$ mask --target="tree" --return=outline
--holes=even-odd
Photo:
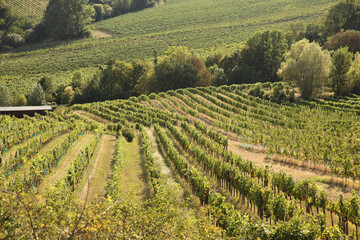
[[[326,50],[323,51],[320,46],[316,43],[309,43],[309,40],[304,39],[292,45],[290,50],[285,57],[286,61],[281,64],[281,67],[278,72],[279,76],[283,77],[285,81],[295,82],[300,89],[302,97],[306,99],[312,96],[313,94],[322,89],[323,85],[327,82],[331,64],[331,60],[330,55]]]
[[[353,57],[352,53],[348,52],[348,48],[346,47],[344,48],[340,48],[333,53],[332,58],[332,66],[329,77],[331,81],[332,88],[335,94],[335,96],[341,96],[347,93],[349,89],[349,81],[348,76],[347,74],[351,66],[352,62],[352,57]]]
[[[335,50],[341,47],[348,47],[350,52],[355,53],[359,51],[360,51],[360,31],[352,30],[346,30],[348,31],[338,33],[331,38],[330,40],[325,43],[325,47],[330,50]]]
[[[12,104],[12,100],[10,92],[6,86],[2,85],[0,85],[0,106],[10,106]]]
[[[73,86],[67,86],[64,90],[62,94],[61,95],[61,101],[60,99],[61,104],[70,104],[74,98],[75,94],[75,92],[72,87]]]
[[[159,85],[158,91],[166,91],[170,89],[176,89],[180,88],[193,87],[198,85],[205,86],[209,84],[212,80],[212,77],[210,73],[206,68],[203,62],[198,58],[190,53],[186,47],[180,46],[178,47],[171,47],[165,52],[165,56],[158,62],[156,69],[155,75]]]
[[[247,42],[247,47],[242,50],[242,56],[243,62],[249,66],[254,68],[255,71],[261,73],[261,80],[264,82],[271,82],[278,81],[279,79],[276,73],[280,65],[283,60],[285,51],[288,47],[287,40],[283,32],[279,30],[267,30],[267,31],[255,33]]]
[[[350,91],[355,94],[360,94],[360,54],[358,53],[356,53],[355,58],[347,74],[347,78],[351,80],[351,85],[350,83],[351,89]]]
[[[15,105],[18,106],[26,106],[27,102],[27,100],[24,94],[20,94],[16,96],[15,101]]]
[[[38,83],[40,84],[43,89],[45,93],[52,93],[54,91],[55,85],[53,79],[47,76],[43,77],[42,77]]]
[[[28,105],[33,106],[38,106],[43,104],[45,100],[45,94],[43,89],[39,83],[37,83],[36,85],[35,83],[33,90],[29,96],[28,99]]]
[[[44,23],[49,35],[49,37],[57,39],[70,39],[89,36],[89,32],[86,25],[92,21],[92,17],[94,13],[94,9],[89,5],[87,5],[88,1],[86,0],[50,0],[44,15]]]
[[[360,16],[359,14],[360,10],[359,5],[356,5],[354,0],[342,0],[331,8],[326,16],[325,23],[326,31],[328,37],[339,32],[342,30],[346,30],[351,29],[360,30]]]

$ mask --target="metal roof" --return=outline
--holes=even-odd
[[[0,112],[7,112],[12,111],[10,112],[19,111],[39,111],[52,110],[51,106],[46,105],[44,106],[27,106],[9,107],[0,107]]]

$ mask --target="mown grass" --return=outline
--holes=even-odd
[[[113,58],[122,60],[141,59],[151,59],[155,49],[161,56],[169,46],[180,45],[186,46],[199,55],[206,56],[209,52],[218,50],[224,52],[231,52],[239,48],[242,42],[256,31],[268,29],[287,29],[290,23],[298,19],[310,21],[325,13],[326,9],[337,0],[271,0],[267,1],[257,0],[252,1],[244,0],[224,0],[220,1],[214,0],[169,0],[166,4],[153,8],[146,9],[135,13],[130,13],[93,24],[89,27],[110,33],[112,37],[107,38],[87,39],[64,42],[54,42],[34,45],[18,49],[11,53],[0,55],[0,83],[6,83],[13,93],[18,92],[29,92],[29,85],[39,80],[42,76],[47,75],[53,76],[60,83],[67,82],[73,71],[83,69],[91,75],[100,65]]]

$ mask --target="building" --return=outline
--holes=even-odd
[[[0,115],[9,115],[14,116],[19,118],[23,117],[24,114],[30,116],[34,116],[35,114],[36,113],[41,115],[45,115],[46,113],[46,111],[52,111],[52,107],[47,105],[45,106],[29,106],[9,107],[0,107]]]

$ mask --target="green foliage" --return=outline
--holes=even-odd
[[[48,31],[49,37],[57,39],[70,39],[84,37],[90,36],[86,25],[91,22],[94,11],[92,7],[87,5],[87,0],[50,0],[45,12],[44,17],[44,23],[45,27]]]
[[[27,104],[27,100],[24,94],[20,94],[16,96],[14,103],[16,106],[26,106]]]
[[[325,43],[325,47],[330,50],[335,50],[341,47],[348,47],[350,52],[355,53],[360,51],[360,31],[352,30],[349,30],[335,34],[332,38],[331,36],[330,40]]]
[[[349,52],[347,47],[343,48],[341,47],[332,54],[332,68],[331,68],[329,77],[331,81],[332,88],[335,94],[335,96],[341,96],[345,95],[349,92],[350,88],[350,79],[346,78],[349,76],[347,74],[352,64],[352,62],[353,54]]]
[[[38,106],[44,104],[45,98],[45,93],[40,84],[38,83],[39,84],[35,84],[31,93],[28,98],[28,105],[33,106]]]
[[[356,53],[354,60],[347,74],[347,78],[350,79],[351,79],[351,91],[352,93],[360,95],[360,54],[358,53]]]
[[[178,46],[180,47],[171,47],[165,52],[165,56],[161,59],[157,65],[155,75],[159,85],[158,91],[165,91],[171,89],[175,89],[188,87],[201,86],[206,86],[211,84],[212,80],[210,72],[206,68],[203,62],[197,57],[192,55],[186,47]]]
[[[10,106],[12,104],[12,100],[11,95],[7,87],[2,85],[0,85],[0,106]]]
[[[54,81],[51,77],[45,76],[43,77],[42,77],[38,83],[40,84],[43,89],[45,93],[52,93],[55,89],[55,85]]]
[[[135,136],[135,134],[133,130],[129,128],[125,128],[121,130],[122,134],[128,142],[132,142]]]
[[[360,5],[356,4],[354,0],[340,0],[336,5],[332,6],[326,16],[325,25],[328,36],[330,36],[339,32],[342,30],[350,30],[348,29],[360,30],[360,14],[359,16],[360,9]]]
[[[286,56],[286,61],[281,64],[281,67],[278,72],[279,76],[283,77],[285,81],[291,82],[295,82],[300,89],[302,97],[306,99],[310,97],[315,93],[318,93],[327,82],[331,64],[330,55],[327,51],[323,51],[320,46],[316,43],[311,43],[307,40],[302,40],[292,45],[290,50]]]
[[[261,72],[261,77],[263,82],[271,82],[278,81],[278,77],[276,73],[280,65],[283,60],[285,51],[288,47],[287,42],[282,31],[277,30],[269,31],[259,32],[254,34],[246,43],[247,47],[243,51],[243,61],[250,66],[254,67],[255,71]]]

